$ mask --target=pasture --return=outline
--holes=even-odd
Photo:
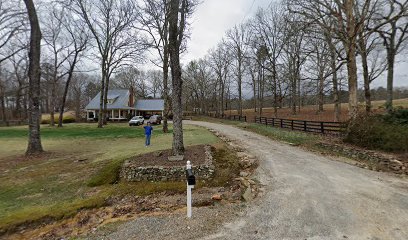
[[[299,111],[295,116],[291,112],[291,108],[286,107],[279,109],[278,107],[278,114],[277,118],[290,119],[298,120],[321,121],[334,121],[334,104],[324,104],[324,112],[318,112],[318,106],[314,105],[302,106]],[[385,110],[384,106],[385,104],[385,99],[380,101],[373,101],[372,104],[374,113],[383,113]],[[243,109],[243,115],[247,117],[248,121],[254,122],[255,116],[259,116],[259,113],[254,111],[254,109]],[[394,108],[408,108],[408,99],[406,98],[404,99],[397,99],[393,101]],[[341,114],[340,121],[347,121],[348,117],[348,103],[341,103]],[[263,108],[262,117],[274,117],[274,108]],[[235,110],[229,110],[224,113],[230,115],[237,115],[239,111]],[[364,103],[360,103],[359,107],[360,111],[364,111],[365,107]]]

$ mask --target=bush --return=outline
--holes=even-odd
[[[347,133],[344,141],[350,143],[370,149],[375,149],[393,152],[408,152],[408,124],[400,124],[400,120],[404,118],[398,117],[400,113],[396,115],[383,115],[359,116],[355,121],[348,123]]]
[[[69,115],[68,116],[64,116],[63,119],[63,123],[71,123],[75,122],[75,118],[73,116]],[[41,119],[41,124],[50,124],[50,118],[43,118],[45,119]],[[56,115],[54,119],[54,120],[57,125],[58,121],[58,115]]]
[[[388,123],[399,124],[404,125],[408,125],[408,109],[405,109],[401,108],[399,109],[395,109],[389,114],[384,115],[383,119]]]
[[[63,123],[71,123],[75,122],[75,118],[73,116],[67,115],[69,116],[64,116],[63,119]]]
[[[41,124],[50,124],[50,119],[41,119]]]

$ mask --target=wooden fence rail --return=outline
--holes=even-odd
[[[345,128],[345,124],[341,122],[327,122],[311,121],[299,120],[285,119],[275,118],[259,117],[255,117],[255,123],[262,124],[269,126],[284,128],[301,131],[317,133],[326,134],[334,134],[332,133],[338,134],[342,132]]]
[[[29,124],[27,122],[27,120],[10,120],[4,121],[0,120],[0,126],[17,126]]]
[[[218,115],[218,116],[214,113],[208,113],[207,115],[211,117],[224,119],[229,120],[240,121],[247,122],[247,118],[246,116],[234,115],[224,115],[222,116]]]

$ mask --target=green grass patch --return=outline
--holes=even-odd
[[[241,123],[237,125],[237,126],[243,129],[249,130],[264,136],[266,136],[272,139],[289,143],[295,145],[309,145],[315,143],[320,139],[319,136],[314,135],[298,131],[292,131],[279,128],[271,127],[266,126],[254,123]]]
[[[54,128],[47,126],[42,126],[43,147],[48,152],[44,156],[33,159],[24,159],[23,157],[27,142],[26,133],[27,127],[16,127],[0,128],[0,232],[6,229],[12,229],[21,224],[51,219],[58,219],[74,215],[79,209],[98,207],[104,205],[108,197],[121,196],[127,194],[145,195],[162,191],[185,191],[185,182],[152,183],[148,182],[111,184],[117,182],[120,167],[123,160],[133,156],[153,151],[162,150],[171,148],[172,142],[172,133],[162,133],[161,126],[153,126],[155,130],[152,137],[152,145],[149,149],[144,147],[144,132],[142,127],[130,127],[126,124],[110,124],[102,129],[98,129],[95,124],[66,124],[63,128]],[[200,144],[214,144],[220,140],[204,128],[186,125],[184,131],[184,142],[186,146]]]
[[[285,129],[268,126],[263,125],[254,123],[248,123],[244,122],[227,120],[223,119],[219,119],[202,116],[192,118],[197,121],[205,121],[209,122],[226,124],[235,126],[244,130],[248,130],[275,140],[286,142],[295,145],[312,145],[316,143],[321,139],[320,136],[307,133],[299,131],[293,131]]]
[[[101,128],[97,128],[97,124],[85,123],[80,124],[67,124],[60,128],[43,125],[41,127],[41,137],[44,138],[92,138],[96,139],[105,138],[137,138],[144,137],[144,131],[143,126],[133,127],[129,127],[127,123],[115,123],[109,124]],[[0,139],[28,137],[28,126],[19,126],[17,127],[8,127],[0,128]],[[156,135],[164,134],[161,130],[161,126],[153,126],[156,131],[153,133]]]
[[[109,184],[113,184],[119,182],[120,175],[120,171],[121,167],[125,160],[126,159],[115,159],[106,164],[95,174],[88,180],[87,185],[87,186],[92,187],[100,186],[102,185]]]

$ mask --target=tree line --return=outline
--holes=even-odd
[[[408,1],[390,0],[286,0],[279,2],[272,1],[267,8],[259,9],[254,17],[229,29],[222,40],[203,58],[191,61],[184,67],[186,86],[185,101],[193,104],[194,110],[202,113],[213,112],[222,116],[231,102],[235,102],[239,115],[242,115],[243,103],[252,98],[252,107],[261,116],[265,105],[273,106],[275,117],[279,108],[285,106],[290,107],[292,114],[297,114],[305,101],[312,99],[318,107],[318,111],[324,111],[323,106],[329,95],[335,107],[334,121],[340,120],[341,94],[346,92],[348,97],[349,118],[354,119],[358,113],[358,82],[362,83],[364,91],[365,112],[369,114],[372,110],[371,84],[384,73],[386,77],[386,108],[389,113],[393,109],[394,77],[394,69],[397,57],[406,50],[408,25]]]
[[[109,89],[113,87],[132,88],[136,90],[136,95],[140,97],[164,97],[165,107],[163,130],[168,132],[167,117],[172,106],[174,125],[173,154],[178,155],[184,152],[182,133],[182,108],[181,96],[182,88],[180,54],[185,47],[189,31],[188,21],[198,2],[191,0],[145,0],[141,1],[121,0],[102,0],[38,1],[26,0],[22,1],[0,0],[0,103],[2,120],[15,119],[28,119],[29,127],[29,144],[26,154],[43,152],[40,135],[40,123],[41,113],[50,112],[50,126],[62,127],[62,118],[67,106],[79,116],[85,103],[97,93],[101,93],[98,120],[98,128],[106,124],[107,97]],[[137,68],[149,60],[163,70],[142,71]],[[153,56],[149,59],[146,52]]]

